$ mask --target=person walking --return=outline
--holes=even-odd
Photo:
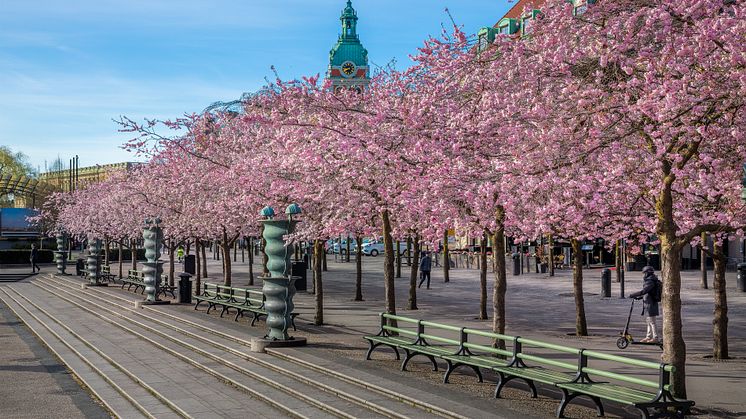
[[[38,252],[35,242],[31,247],[30,258],[30,262],[32,266],[32,274],[38,273],[36,272],[41,270],[40,269],[40,268],[36,262],[38,257]]]
[[[177,249],[177,254],[178,262],[182,262],[184,255],[184,248],[181,246],[180,245]]]
[[[419,289],[423,283],[427,280],[426,289],[430,289],[430,284],[431,270],[432,260],[429,252],[424,252],[420,262],[419,268],[421,273],[421,280],[418,286]]]
[[[643,289],[630,295],[630,298],[643,299],[643,308],[642,315],[646,316],[647,332],[646,337],[640,341],[644,343],[658,342],[659,340],[656,321],[659,314],[659,302],[661,301],[662,289],[662,285],[655,274],[653,266],[645,266],[642,271],[644,276],[643,281]]]

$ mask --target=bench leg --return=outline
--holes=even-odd
[[[404,360],[401,366],[401,371],[406,371],[406,367],[409,362],[414,356],[418,355],[418,353],[413,353],[406,349],[405,348],[406,355]],[[429,358],[429,359],[433,365],[433,371],[438,371],[438,367],[437,363],[435,359],[432,355],[420,354]]]
[[[209,314],[212,309],[215,308],[215,304],[211,302],[208,302],[208,308],[206,313]]]
[[[195,305],[194,310],[197,310],[199,306],[202,302],[204,300],[198,300],[196,304]]]
[[[236,316],[235,315],[234,321],[236,321],[237,322],[240,316],[242,316],[243,309],[237,309]]]
[[[371,355],[374,349],[382,344],[378,343],[374,343],[373,341],[369,341],[369,348],[366,354],[365,360],[371,360]]]
[[[450,376],[453,371],[460,366],[466,365],[465,364],[457,363],[453,364],[450,360],[446,360],[448,367],[446,372],[444,376],[443,383],[447,384]],[[481,371],[478,367],[469,365],[478,377],[478,382],[483,383],[483,377]]]
[[[637,410],[640,411],[642,419],[649,419],[650,417],[647,408],[637,407]]]
[[[604,410],[603,405],[599,397],[593,396],[590,397],[596,406],[597,410],[597,416],[599,417],[603,417],[604,415]]]
[[[563,393],[563,397],[560,405],[557,411],[557,418],[564,418],[564,411],[567,405],[575,398],[579,396],[584,396],[580,393],[572,393],[572,394],[565,389],[561,389]],[[604,416],[604,409],[600,398],[593,396],[587,396],[592,400],[596,406],[597,410],[597,416]]]
[[[538,398],[538,393],[536,387],[532,380],[520,377],[512,376],[506,376],[504,373],[497,371],[499,378],[497,384],[495,392],[495,398],[500,398],[500,394],[505,385],[510,381],[517,378],[523,380],[529,386],[531,393],[531,398]]]
[[[295,317],[297,316],[292,316],[291,314],[291,325],[293,329],[293,331],[297,331],[296,325],[295,322]]]
[[[224,313],[228,312],[229,314],[229,307],[227,306],[223,306],[222,311],[221,309],[220,317],[222,318],[224,314]]]
[[[257,312],[252,312],[253,316],[252,320],[250,325],[253,327],[258,319],[259,319],[259,314],[255,313]]]
[[[560,404],[556,413],[556,418],[564,418],[564,411],[566,407],[574,398],[578,396],[578,394],[571,394],[565,389],[561,389],[563,396]]]

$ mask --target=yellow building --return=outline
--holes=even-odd
[[[129,162],[109,164],[78,168],[78,171],[73,171],[71,176],[71,169],[56,171],[46,172],[39,175],[39,180],[57,190],[68,191],[71,189],[78,189],[92,183],[96,183],[107,179],[111,173],[125,170],[129,170],[144,163]]]

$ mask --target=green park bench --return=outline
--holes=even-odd
[[[117,276],[111,273],[111,269],[110,265],[105,265],[101,267],[101,278],[107,282],[116,282],[117,278]]]
[[[126,284],[128,292],[133,286],[136,293],[141,287],[143,293],[145,288],[144,277],[143,272],[136,270],[129,269],[128,273],[126,278],[122,278],[122,288],[123,290]]]
[[[128,292],[134,286],[134,292],[137,292],[139,288],[141,294],[143,294],[145,289],[144,274],[142,271],[134,270],[128,270],[128,274],[126,278],[122,278],[122,290],[126,284]],[[169,292],[174,299],[176,286],[172,286],[168,285],[167,276],[162,274],[161,279],[161,284],[159,288],[159,295],[163,293],[164,297]]]
[[[484,380],[480,369],[491,371],[498,375],[495,397],[499,397],[503,387],[513,379],[520,379],[528,384],[532,397],[537,397],[536,382],[561,390],[563,397],[557,410],[557,417],[563,417],[566,406],[575,398],[581,396],[589,397],[594,403],[600,417],[604,413],[602,400],[611,401],[635,407],[644,419],[650,417],[649,409],[657,409],[662,412],[674,407],[679,415],[683,415],[695,402],[687,400],[677,400],[670,393],[670,375],[674,370],[673,366],[533,340],[409,318],[382,312],[380,329],[377,335],[364,337],[370,344],[365,358],[369,360],[376,347],[385,346],[394,350],[396,359],[400,359],[399,349],[407,353],[400,369],[406,370],[407,363],[415,356],[420,355],[427,357],[437,372],[437,359],[445,361],[448,367],[443,380],[446,384],[452,372],[460,366],[472,367],[480,382]],[[590,361],[612,363],[617,370],[621,367],[624,373],[608,371],[599,367],[589,367]],[[658,380],[639,378],[644,373],[631,368],[658,370]],[[496,339],[512,344],[512,350],[496,348],[491,345]],[[598,376],[615,382],[595,381]],[[397,322],[396,328],[388,324],[390,319]]]
[[[221,309],[220,318],[226,313],[230,313],[230,309],[236,309],[236,314],[234,320],[238,321],[239,317],[243,317],[244,313],[248,312],[252,314],[251,326],[254,326],[257,320],[268,315],[264,307],[265,297],[261,291],[244,288],[232,287],[208,283],[204,283],[202,293],[196,296],[195,311],[201,303],[206,302],[208,305],[207,313],[219,306]],[[296,331],[295,318],[298,313],[291,313],[291,325]]]

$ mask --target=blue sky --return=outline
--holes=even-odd
[[[258,90],[272,74],[270,67],[274,64],[283,80],[326,72],[328,53],[339,33],[339,16],[346,0],[219,0],[215,1],[99,0],[4,0],[0,16],[0,144],[29,155],[32,164],[42,170],[59,155],[64,162],[78,153],[81,166],[137,160],[119,147],[129,136],[119,132],[112,120],[124,115],[137,119],[146,117],[171,118],[187,113],[198,112],[214,101],[236,99],[244,92]],[[470,33],[496,22],[513,3],[506,0],[354,0],[353,4],[359,15],[358,30],[372,65],[384,65],[394,59],[400,69],[410,65],[409,57],[429,34],[439,34],[443,23],[451,24],[444,10],[447,6],[457,23]]]

